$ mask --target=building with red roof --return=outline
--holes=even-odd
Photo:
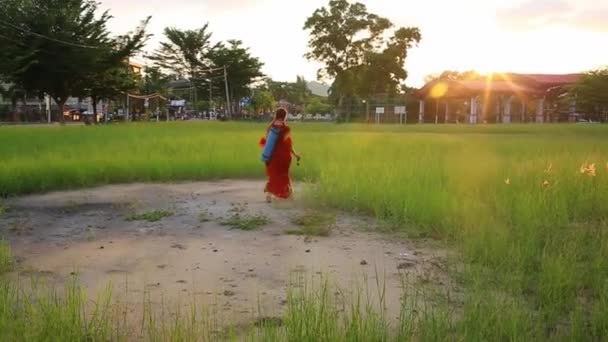
[[[567,91],[567,86],[574,84],[579,80],[580,74],[548,75],[544,74],[495,73],[470,79],[451,79],[439,78],[429,82],[414,94],[419,101],[420,106],[419,115],[419,122],[425,122],[424,118],[429,114],[426,110],[429,103],[431,107],[435,103],[435,122],[438,122],[440,117],[446,122],[454,121],[450,119],[460,113],[450,113],[450,104],[456,101],[464,102],[468,107],[468,111],[464,116],[466,122],[474,124],[487,121],[510,123],[516,117],[517,121],[526,122],[529,118],[530,111],[533,110],[533,121],[539,123],[557,120],[553,112],[558,108],[557,102]],[[570,105],[570,120],[576,115],[576,106]],[[517,107],[518,113],[513,108]]]

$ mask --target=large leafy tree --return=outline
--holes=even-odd
[[[308,59],[321,62],[325,66],[317,72],[319,79],[329,78],[334,80],[332,87],[332,96],[341,104],[343,99],[348,96],[358,96],[363,97],[376,93],[395,93],[401,90],[401,84],[407,77],[404,65],[408,50],[420,41],[421,37],[419,29],[414,27],[404,27],[393,30],[394,25],[390,20],[369,12],[364,4],[350,2],[346,0],[330,0],[328,6],[317,9],[305,22],[304,29],[310,31],[309,50],[305,55]]]
[[[285,100],[295,105],[303,105],[308,102],[308,101],[312,95],[312,93],[308,87],[308,84],[306,80],[303,76],[297,76],[296,81],[294,82],[279,82],[268,79],[265,86],[273,95],[276,100]]]
[[[272,111],[276,105],[276,102],[274,98],[272,93],[268,90],[262,89],[257,89],[253,94],[251,99],[251,103],[247,109],[256,114],[258,114]]]
[[[570,99],[576,102],[577,110],[588,113],[597,119],[608,120],[608,67],[588,72],[581,76],[579,82],[572,86],[570,90]]]
[[[120,36],[110,42],[113,49],[103,51],[99,53],[97,61],[93,68],[94,73],[85,78],[83,88],[90,97],[92,102],[94,115],[97,116],[97,103],[102,99],[114,99],[123,94],[136,90],[140,82],[140,75],[133,73],[128,63],[129,57],[143,48],[149,37],[146,33],[145,30],[150,18],[146,18],[132,35]]]
[[[211,48],[211,38],[212,34],[208,29],[208,23],[196,30],[181,30],[171,27],[165,28],[164,33],[166,40],[165,42],[161,42],[161,46],[153,53],[148,57],[153,61],[156,68],[165,73],[175,75],[182,78],[193,79],[199,77],[204,69],[209,67],[208,55]]]
[[[154,62],[154,66],[161,72],[171,75],[175,78],[184,78],[190,81],[194,88],[198,90],[203,79],[211,65],[209,58],[209,54],[212,48],[211,43],[211,38],[212,34],[209,30],[208,23],[196,30],[181,30],[171,27],[165,28],[164,33],[166,41],[161,43],[161,46],[153,53],[148,57]],[[197,91],[194,91],[194,103],[197,103]]]
[[[426,76],[424,80],[427,83],[431,81],[439,79],[442,80],[472,80],[481,79],[483,76],[474,70],[465,71],[463,72],[451,70],[446,70],[439,74],[431,74]]]
[[[306,106],[305,111],[308,114],[327,114],[331,112],[333,108],[332,106],[326,103],[325,103],[324,99],[314,96],[309,102]]]
[[[110,100],[118,98],[117,97],[135,90],[138,88],[139,75],[134,74],[130,69],[126,63],[115,67],[111,67],[105,70],[98,72],[92,80],[89,80],[85,86],[91,99],[94,117],[97,117],[97,105],[101,99],[106,99]]]
[[[221,43],[217,44],[209,53],[209,60],[211,61],[213,68],[221,68],[217,71],[208,77],[216,83],[224,80],[213,76],[220,74],[224,71],[220,69],[225,67],[227,72],[228,88],[230,98],[232,103],[238,103],[241,98],[249,96],[250,92],[250,86],[264,75],[261,71],[263,64],[257,57],[252,56],[248,48],[244,47],[242,41],[238,40],[228,40],[227,44]]]
[[[141,48],[146,38],[145,25],[141,27],[131,36],[123,36],[120,40],[110,37],[106,25],[110,17],[108,12],[99,13],[96,2],[84,0],[3,0],[0,10],[0,25],[2,29],[0,37],[0,74],[9,82],[20,85],[27,93],[49,94],[59,106],[61,113],[69,96],[84,96],[88,91],[83,88],[84,80],[91,80],[101,73],[127,58]],[[63,122],[63,114],[59,118]]]
[[[146,68],[145,75],[143,78],[140,91],[146,94],[150,94],[157,93],[166,96],[168,95],[168,87],[170,80],[170,76],[162,72],[159,68],[155,67],[149,67],[151,68]]]

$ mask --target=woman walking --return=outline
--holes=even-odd
[[[275,111],[274,118],[267,130],[266,136],[260,140],[260,144],[264,149],[262,159],[266,165],[266,173],[268,180],[265,189],[267,203],[272,201],[272,196],[283,199],[289,198],[292,193],[291,183],[289,173],[293,155],[299,163],[301,157],[295,152],[290,134],[290,127],[286,124],[287,112],[284,108],[280,108]]]

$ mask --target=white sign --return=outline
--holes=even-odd
[[[376,107],[376,114],[384,114],[385,112],[385,111],[384,107]]]
[[[404,106],[396,106],[395,109],[395,114],[399,115],[404,114],[406,114],[406,107]]]
[[[174,107],[184,107],[186,101],[184,100],[174,100],[172,101],[171,102],[171,106]]]

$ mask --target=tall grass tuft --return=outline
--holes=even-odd
[[[121,335],[115,330],[111,306],[112,293],[109,289],[100,293],[96,302],[88,302],[83,290],[76,281],[69,282],[62,296],[45,285],[33,280],[31,291],[25,291],[17,284],[12,281],[0,283],[0,340],[7,341],[81,341],[85,340],[102,341],[121,339]]]
[[[10,246],[8,242],[4,240],[0,239],[0,275],[6,272],[11,271],[14,265],[14,260]]]

